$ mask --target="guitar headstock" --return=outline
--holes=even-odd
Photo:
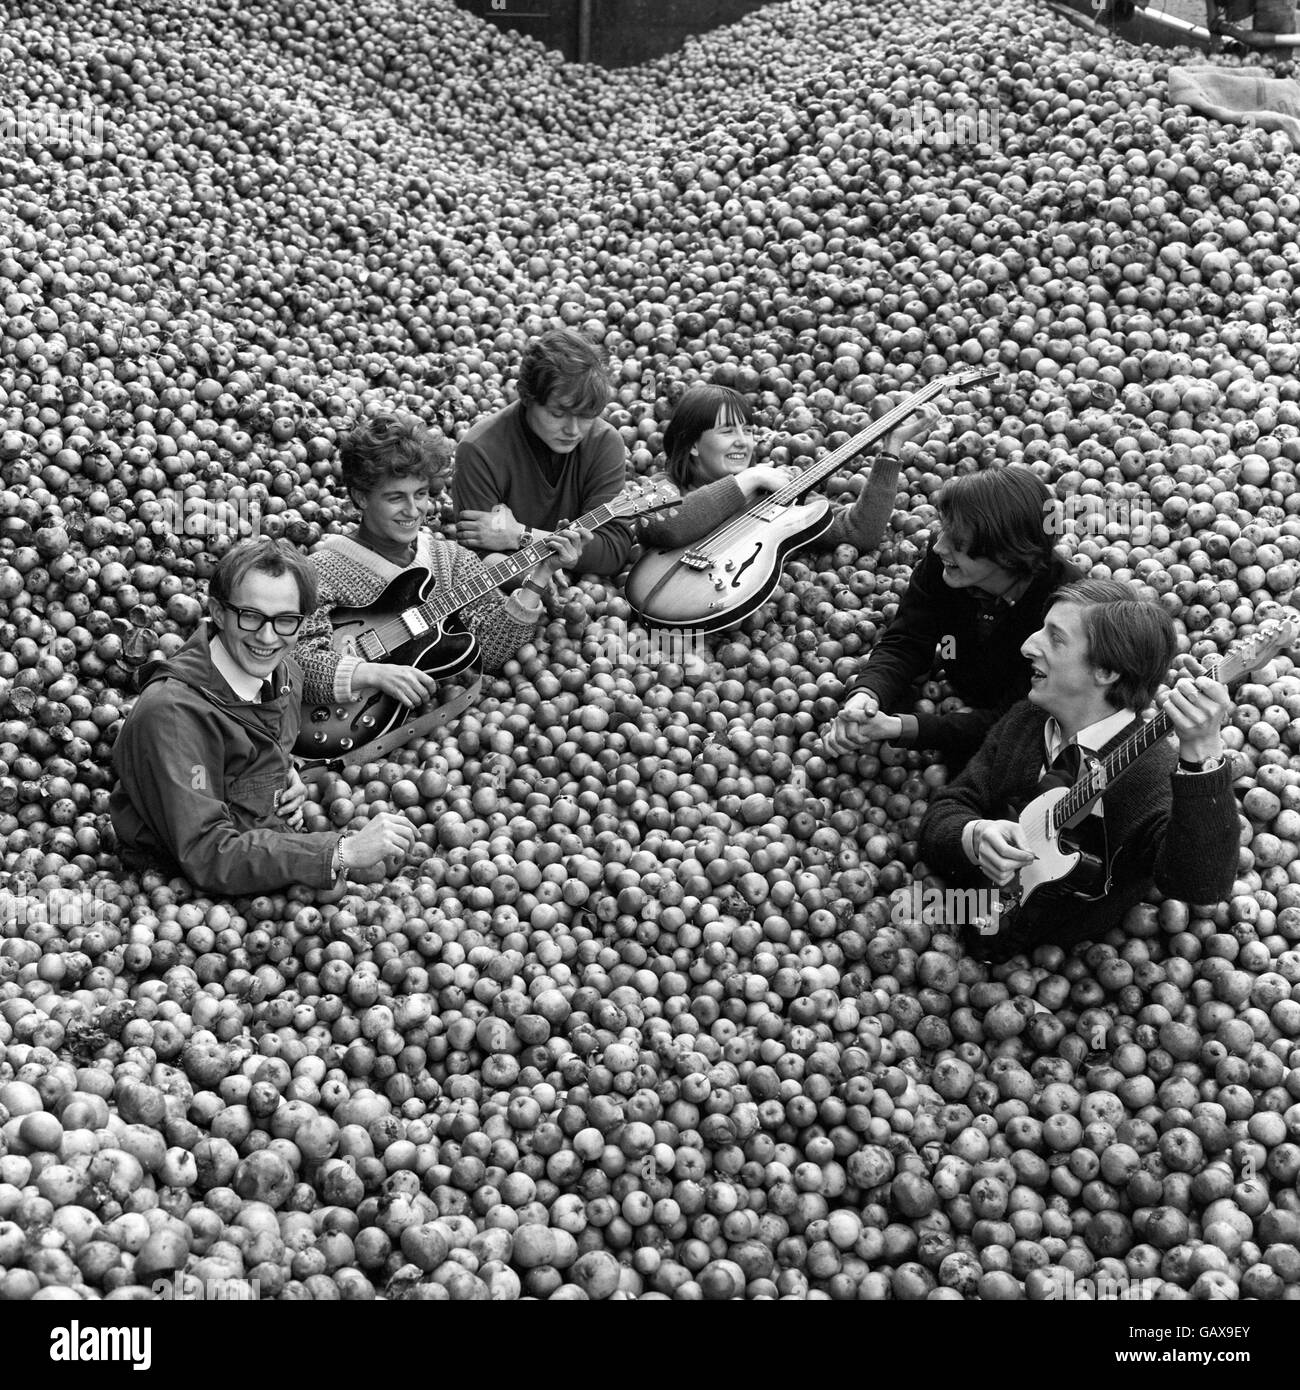
[[[681,499],[676,490],[666,480],[640,479],[628,483],[616,498],[605,504],[615,518],[636,518],[680,506]]]
[[[987,383],[1001,379],[1005,375],[999,367],[973,367],[944,374],[939,380],[948,388],[963,388]]]
[[[1300,619],[1289,617],[1269,618],[1261,622],[1256,632],[1234,644],[1218,664],[1213,674],[1215,679],[1224,684],[1230,684],[1267,663],[1280,654],[1294,647],[1300,639]]]

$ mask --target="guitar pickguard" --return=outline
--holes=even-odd
[[[1104,818],[1087,815],[1080,824],[1062,829],[1053,847],[1031,844],[1047,867],[1043,869],[1038,862],[1016,875],[1009,884],[997,889],[995,918],[980,929],[990,933],[1005,934],[1023,922],[1025,914],[1045,911],[1052,903],[1089,902],[1105,897],[1111,887],[1113,858],[1109,852]]]

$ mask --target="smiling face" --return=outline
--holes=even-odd
[[[552,401],[545,404],[533,400],[525,407],[525,420],[530,429],[541,439],[552,452],[566,454],[573,452],[591,432],[599,415],[578,413],[571,405],[558,401]]]
[[[365,494],[357,495],[364,528],[378,539],[397,545],[407,545],[414,542],[432,504],[432,497],[428,483],[418,477],[390,477]]]
[[[274,631],[269,620],[282,614],[299,614],[301,599],[297,582],[291,573],[272,575],[262,570],[252,569],[245,574],[231,594],[228,606],[214,601],[212,605],[213,620],[223,645],[239,669],[250,676],[263,680],[270,676],[281,659],[297,642],[297,633],[284,637]],[[255,632],[240,629],[235,609],[256,609],[268,619]]]
[[[1043,708],[1073,733],[1114,712],[1106,697],[1117,675],[1092,664],[1082,623],[1082,608],[1075,602],[1057,602],[1047,611],[1042,627],[1023,642],[1021,653],[1031,664],[1030,701]]]
[[[736,475],[748,467],[753,459],[755,444],[753,427],[723,407],[719,411],[713,426],[702,432],[690,452],[696,477],[703,483],[713,482],[724,477]]]
[[[947,527],[941,527],[932,547],[943,564],[942,576],[945,584],[953,589],[977,589],[994,596],[1000,596],[1017,583],[1017,577],[988,557],[973,557],[954,542]]]

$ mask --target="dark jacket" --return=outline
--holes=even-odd
[[[999,604],[988,630],[981,632],[980,601],[969,589],[953,589],[944,582],[941,561],[931,547],[916,566],[896,615],[871,651],[862,670],[849,682],[848,693],[865,688],[875,693],[882,711],[916,719],[914,730],[905,723],[903,740],[923,748],[956,753],[972,753],[1000,715],[1029,693],[1029,665],[1019,651],[1025,640],[1041,626],[1045,601],[1055,589],[1079,577],[1079,572],[1058,554],[1014,605]],[[945,715],[911,713],[913,681],[932,672],[946,677],[969,709]]]
[[[1153,884],[1164,895],[1200,904],[1221,902],[1232,890],[1238,858],[1238,815],[1229,760],[1216,771],[1187,775],[1175,772],[1178,754],[1167,739],[1136,760],[1108,786],[1101,799],[1108,848],[1112,858],[1112,892],[1096,902],[1042,900],[1035,894],[1017,921],[1028,941],[1067,944],[1097,938],[1122,921],[1129,908],[1143,900]],[[983,877],[961,848],[963,828],[973,819],[1015,819],[1011,807],[1021,808],[1036,795],[1044,758],[1045,711],[1027,700],[1019,702],[997,723],[961,775],[936,793],[919,829],[919,847],[927,867],[959,883],[984,884]],[[1104,752],[1130,732],[1127,728]]]
[[[301,674],[293,662],[281,662],[273,675],[276,699],[262,704],[241,702],[212,664],[208,647],[212,632],[205,622],[172,658],[145,668],[145,684],[114,745],[113,758],[119,781],[110,798],[110,810],[124,864],[178,870],[205,893],[231,895],[267,893],[295,884],[324,888],[332,885],[331,861],[338,832],[301,833],[290,830],[275,811],[274,798],[286,785],[300,720]]]

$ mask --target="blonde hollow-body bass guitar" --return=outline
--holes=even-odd
[[[629,573],[625,592],[632,610],[648,627],[692,629],[713,632],[733,627],[765,603],[775,591],[786,556],[821,535],[831,524],[831,504],[824,496],[800,503],[801,497],[941,392],[996,380],[1000,371],[977,368],[938,376],[839,447],[807,467],[784,488],[756,499],[742,512],[699,541],[685,547],[647,550]]]

